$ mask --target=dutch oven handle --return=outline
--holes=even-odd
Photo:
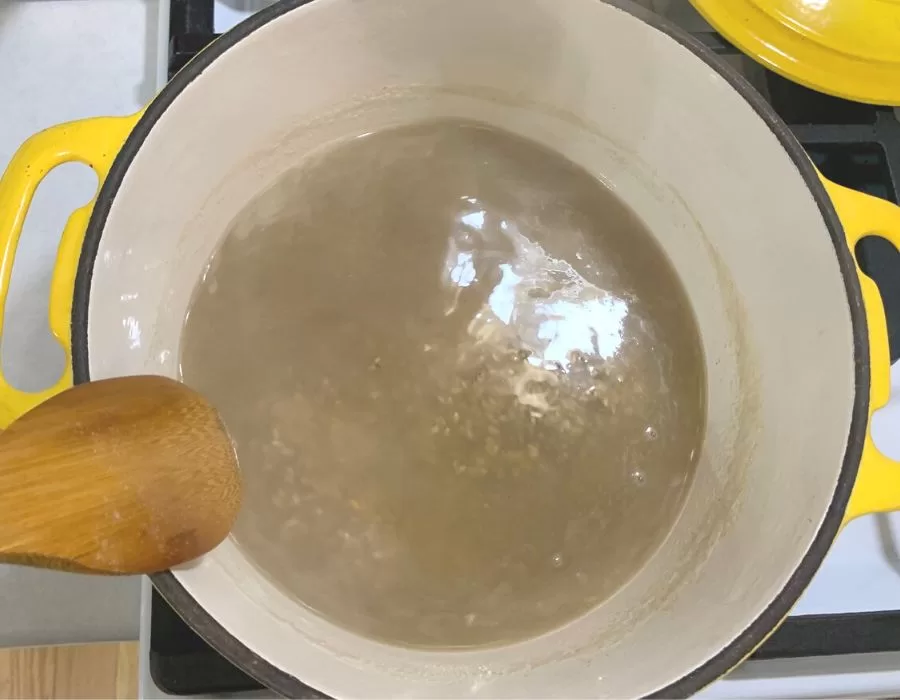
[[[106,177],[118,151],[141,114],[122,117],[102,117],[70,122],[51,127],[30,137],[15,153],[0,181],[0,337],[3,331],[3,319],[15,253],[27,213],[35,192],[42,179],[56,166],[73,161],[87,165],[95,171],[101,184]],[[50,330],[63,348],[66,359],[65,371],[53,386],[38,392],[25,392],[12,387],[0,373],[0,430],[6,427],[16,418],[73,383],[71,360],[71,315],[75,275],[83,241],[95,199],[73,212],[67,222],[59,243],[51,284],[48,319]]]
[[[857,264],[868,326],[871,375],[869,410],[869,423],[857,479],[845,515],[844,523],[861,515],[900,510],[900,464],[887,457],[876,448],[871,437],[872,414],[889,401],[891,383],[890,372],[890,356],[886,322],[881,296],[875,283],[861,271]],[[868,235],[878,235],[890,241],[900,250],[900,207],[885,200],[858,192],[833,183],[822,177],[823,182],[843,225],[849,248],[852,253],[860,239]]]

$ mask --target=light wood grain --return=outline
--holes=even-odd
[[[164,377],[146,376],[111,379],[84,384],[60,393],[19,418],[0,437],[0,561],[94,573],[121,574],[152,573],[192,560],[211,550],[226,537],[235,519],[240,501],[240,479],[233,445],[215,409],[203,397],[182,384]]]
[[[123,643],[0,649],[0,700],[50,700],[58,698],[86,699],[137,698],[138,642]]]

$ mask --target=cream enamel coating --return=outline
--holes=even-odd
[[[773,132],[723,78],[680,44],[625,12],[595,0],[391,0],[319,0],[279,16],[219,57],[161,116],[131,164],[109,212],[93,271],[88,334],[91,378],[152,372],[176,376],[181,322],[194,285],[232,217],[253,196],[310,149],[326,140],[426,117],[449,116],[485,121],[552,147],[606,181],[644,219],[672,260],[695,308],[707,358],[709,421],[702,460],[684,511],[669,539],[639,574],[608,602],[563,628],[517,645],[479,652],[414,652],[373,642],[335,627],[297,605],[261,578],[230,541],[174,576],[227,631],[273,665],[336,697],[387,696],[638,696],[663,688],[711,658],[742,632],[780,592],[808,548],[831,501],[844,455],[854,396],[853,339],[847,297],[831,238],[808,187]]]

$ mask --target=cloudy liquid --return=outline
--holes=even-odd
[[[371,134],[326,148],[289,173],[240,214],[196,291],[183,336],[182,376],[218,406],[236,442],[245,482],[244,504],[233,537],[256,566],[281,588],[328,619],[360,634],[408,647],[472,647],[517,641],[552,629],[599,605],[639,570],[671,529],[690,484],[705,427],[705,365],[692,309],[670,264],[636,214],[586,171],[542,146],[493,128],[458,121],[434,121]]]

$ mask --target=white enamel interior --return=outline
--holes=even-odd
[[[138,151],[111,208],[94,268],[89,311],[89,359],[92,378],[141,373],[176,374],[181,324],[193,287],[235,213],[277,175],[321,142],[431,115],[468,117],[492,123],[549,145],[604,179],[644,218],[674,262],[696,311],[708,362],[709,421],[702,461],[683,513],[668,541],[641,572],[612,599],[571,624],[531,641],[482,652],[413,652],[370,641],[333,626],[276,591],[228,541],[195,565],[174,573],[191,595],[234,636],[273,665],[336,697],[558,696],[633,697],[662,688],[708,660],[739,635],[778,594],[808,548],[832,497],[846,445],[854,390],[853,342],[847,298],[831,239],[808,186],[770,128],[724,79],[678,42],[622,10],[596,0],[318,0],[279,16],[225,52],[177,96]]]

